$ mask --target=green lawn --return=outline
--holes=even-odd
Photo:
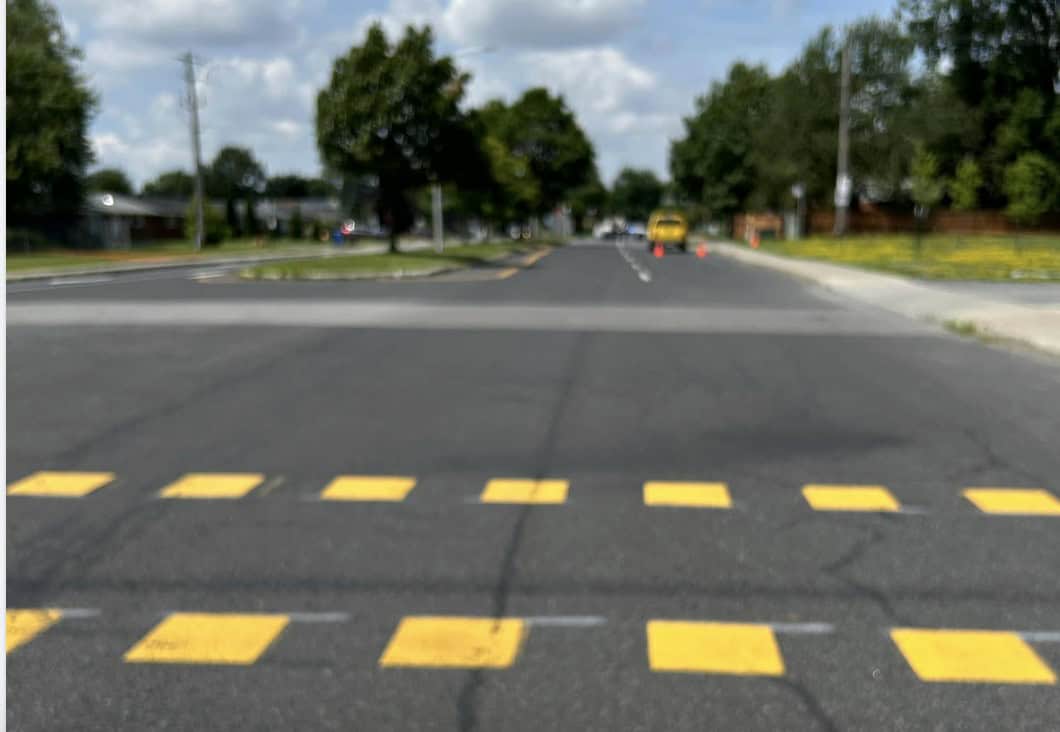
[[[797,241],[763,240],[760,246],[763,250],[785,255],[830,261],[927,279],[1032,282],[1060,281],[1060,235],[927,235],[918,248],[913,235],[853,236],[844,238],[814,237]]]
[[[206,247],[197,253],[190,242],[174,241],[141,244],[127,250],[80,250],[56,249],[25,253],[8,252],[6,256],[7,272],[24,272],[36,270],[55,270],[101,267],[116,263],[147,263],[186,259],[197,260],[256,253],[288,253],[297,254],[303,252],[321,251],[330,246],[307,240],[278,239],[265,241],[260,245],[254,238],[231,240],[215,247]]]
[[[240,276],[251,279],[337,279],[362,276],[423,275],[442,270],[457,269],[482,265],[490,261],[511,255],[530,252],[542,247],[520,242],[447,246],[442,254],[427,250],[382,254],[339,256],[326,259],[294,260],[272,264],[265,264],[243,270]]]

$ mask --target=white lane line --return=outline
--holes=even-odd
[[[98,617],[102,612],[97,608],[58,608],[61,614],[63,619],[84,619]]]
[[[622,244],[622,242],[616,242],[615,246],[618,252],[634,271],[640,281],[647,283],[652,281],[652,276],[650,270],[639,263],[628,251]]]
[[[775,632],[789,634],[802,634],[817,635],[830,634],[834,632],[834,625],[829,623],[816,622],[794,623],[781,622],[768,624]]]
[[[286,614],[288,618],[291,622],[313,623],[338,623],[347,622],[350,618],[350,613],[346,612],[292,612]]]
[[[533,616],[523,617],[522,620],[528,625],[546,627],[595,627],[605,625],[607,621],[606,617],[593,615],[574,615],[572,616]]]
[[[111,276],[85,276],[81,277],[58,277],[48,280],[48,286],[83,285],[98,284],[112,281],[115,278]]]

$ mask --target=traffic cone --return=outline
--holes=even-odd
[[[698,246],[696,252],[697,257],[701,258],[705,258],[708,254],[708,250],[707,246],[705,242],[701,242]]]
[[[664,255],[664,247],[660,244],[656,244],[653,250],[653,253],[656,258],[662,258]]]
[[[750,244],[753,249],[758,249],[760,244],[759,237],[758,233],[756,232],[752,234]]]

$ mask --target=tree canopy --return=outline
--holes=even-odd
[[[468,77],[458,71],[451,58],[433,55],[431,28],[407,28],[402,38],[392,46],[379,23],[370,27],[362,45],[353,47],[334,62],[328,85],[319,92],[316,103],[316,136],[321,157],[328,168],[349,175],[372,175],[378,180],[377,213],[391,235],[391,247],[396,249],[398,235],[411,227],[413,216],[411,192],[429,183],[463,179],[470,167],[467,162],[478,158],[478,147],[459,105]]]
[[[57,13],[46,0],[7,0],[6,49],[6,146],[7,210],[9,226],[40,226],[56,219],[70,221],[79,215],[83,197],[85,168],[94,159],[86,130],[98,102],[78,70],[80,52],[69,44]]]
[[[614,181],[610,195],[610,207],[615,213],[624,215],[628,219],[645,221],[654,209],[658,208],[662,200],[664,186],[652,171],[629,168],[628,167],[621,170]]]
[[[145,183],[142,189],[142,193],[147,196],[172,197],[189,197],[194,194],[195,182],[193,175],[181,170],[172,170],[160,174],[156,179]]]
[[[309,178],[294,174],[287,174],[269,177],[266,183],[264,192],[267,197],[274,198],[313,198],[333,196],[337,193],[336,187],[328,181],[320,178]]]
[[[109,192],[127,195],[133,195],[133,186],[127,175],[123,170],[116,168],[105,168],[95,171],[86,177],[86,188],[91,191]]]

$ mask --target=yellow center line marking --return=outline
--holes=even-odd
[[[109,472],[40,471],[26,477],[8,486],[8,495],[59,497],[73,498],[86,496],[114,480],[116,474]]]
[[[996,631],[935,629],[893,629],[890,636],[914,672],[921,680],[931,682],[981,682],[1035,684],[1056,684],[1056,675],[1024,640],[1017,633]]]
[[[962,492],[983,513],[1006,514],[1060,515],[1060,499],[1048,491],[1041,489],[991,488],[969,488]]]
[[[124,655],[126,662],[147,663],[249,665],[257,661],[290,622],[287,615],[247,614],[175,613],[165,619]]]
[[[546,248],[536,252],[535,252],[525,257],[522,263],[523,267],[529,267],[536,263],[552,252],[552,248]]]
[[[162,489],[160,495],[164,498],[187,499],[236,499],[244,497],[264,481],[264,475],[255,473],[190,473]]]
[[[782,676],[786,669],[772,628],[768,625],[703,622],[652,620],[647,623],[647,634],[649,666],[654,671],[716,674]]]
[[[566,502],[569,484],[567,480],[551,479],[541,480],[505,478],[489,480],[479,500],[485,503],[546,504],[561,504]]]
[[[652,506],[673,506],[728,509],[733,505],[726,483],[714,482],[685,482],[649,481],[644,484],[643,489],[644,504]]]
[[[403,618],[379,660],[380,667],[486,668],[508,668],[514,664],[527,634],[527,624],[520,618],[485,618],[442,616],[414,616]]]
[[[339,476],[330,482],[320,495],[321,500],[399,502],[404,500],[416,484],[416,479],[412,477],[396,476]]]
[[[35,637],[49,628],[62,618],[62,612],[57,609],[8,609],[6,613],[6,652],[9,653],[27,643]]]
[[[868,511],[891,512],[899,511],[901,507],[896,498],[883,486],[859,485],[826,485],[810,484],[802,489],[805,499],[814,510],[821,511]]]
[[[494,278],[498,280],[503,280],[512,277],[520,271],[518,267],[512,267],[500,270]]]

